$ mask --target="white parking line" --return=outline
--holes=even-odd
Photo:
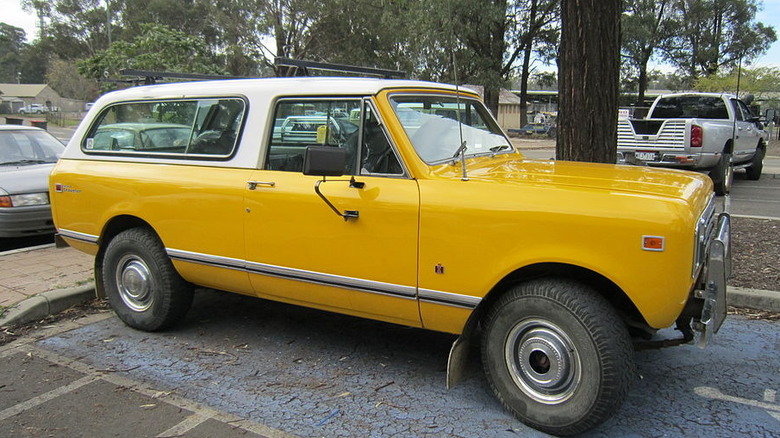
[[[212,417],[208,415],[204,415],[199,413],[196,413],[186,418],[180,423],[161,433],[156,436],[158,438],[178,437],[183,435],[198,426]]]
[[[718,389],[709,387],[698,387],[693,390],[697,395],[708,398],[724,401],[732,402],[755,407],[766,410],[768,414],[780,422],[780,405],[774,404],[776,396],[776,391],[768,389],[764,391],[764,400],[765,402],[737,397],[724,394]]]
[[[35,397],[24,402],[19,403],[0,412],[0,421],[3,421],[13,416],[37,406],[60,396],[68,393],[88,384],[98,380],[98,376],[85,376],[75,381]]]

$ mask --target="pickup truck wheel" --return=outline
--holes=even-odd
[[[759,180],[761,176],[763,169],[763,161],[765,154],[765,150],[759,146],[756,151],[751,162],[750,166],[746,168],[746,176],[748,180]]]
[[[501,403],[523,422],[539,430],[558,435],[578,434],[599,424],[611,416],[623,402],[635,372],[632,346],[628,332],[614,309],[593,290],[579,283],[564,280],[544,279],[518,285],[498,300],[488,313],[482,343],[483,366],[492,389]]]
[[[733,167],[731,163],[731,154],[723,153],[718,163],[708,174],[713,182],[716,195],[721,196],[727,195],[730,191],[733,181]]]
[[[129,326],[143,331],[156,331],[170,327],[184,316],[192,303],[193,295],[192,288],[177,273],[166,253],[160,240],[152,231],[142,228],[133,228],[120,233],[111,240],[106,249],[103,261],[103,280],[110,305],[120,319]]]

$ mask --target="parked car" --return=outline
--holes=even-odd
[[[182,152],[189,141],[191,127],[178,124],[152,123],[114,123],[104,125],[96,132],[87,148],[94,150],[116,150],[146,152]]]
[[[475,92],[450,85],[418,81],[320,77],[252,79],[168,84],[132,88],[103,95],[79,126],[49,180],[59,241],[95,256],[97,290],[126,325],[145,331],[163,330],[183,319],[192,303],[195,285],[457,335],[446,370],[450,387],[464,372],[471,342],[480,344],[488,382],[498,399],[522,421],[552,434],[575,434],[594,427],[616,412],[635,377],[633,335],[639,340],[675,323],[682,336],[661,346],[693,341],[697,330],[704,346],[726,317],[726,281],[729,263],[730,218],[716,209],[712,181],[699,173],[604,164],[529,160],[515,149]],[[96,138],[120,122],[154,127],[160,120],[175,120],[191,132],[181,150],[158,153],[119,148],[95,148]],[[201,138],[224,139],[221,147],[199,148]],[[344,123],[330,130],[330,119]]]
[[[762,173],[768,135],[757,117],[753,115],[744,101],[731,94],[709,93],[678,93],[658,96],[644,119],[622,119],[618,121],[617,163],[694,170],[708,173],[714,183],[716,194],[723,195],[729,193],[732,183],[734,169],[744,168],[748,179],[759,180]]]
[[[43,234],[53,234],[54,230],[48,192],[48,176],[57,160],[64,150],[64,145],[46,131],[37,128],[14,125],[0,125],[0,238],[20,237]]]
[[[555,138],[557,134],[557,128],[548,124],[540,123],[530,123],[518,129],[511,128],[507,130],[510,135],[546,135],[552,138]]]
[[[49,108],[47,106],[40,104],[30,104],[20,108],[18,111],[19,114],[43,114],[49,112]]]

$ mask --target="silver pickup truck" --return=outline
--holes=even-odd
[[[758,180],[761,174],[766,147],[766,132],[744,102],[733,95],[716,93],[684,93],[661,95],[655,100],[646,119],[620,119],[618,125],[618,163],[687,169],[708,172],[715,185],[717,195],[727,194],[731,188],[734,168],[745,168],[748,179]]]

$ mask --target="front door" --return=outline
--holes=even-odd
[[[735,138],[733,154],[733,161],[737,163],[745,161],[751,158],[757,146],[760,133],[755,123],[750,120],[752,115],[746,105],[742,101],[735,99],[731,99],[733,104],[736,117],[735,126]]]
[[[417,183],[408,177],[368,101],[357,99],[296,99],[278,101],[275,111],[277,117],[264,169],[256,171],[247,187],[246,207],[247,265],[253,286],[258,295],[293,303],[415,326],[420,325],[416,286],[419,195]],[[350,159],[345,168],[347,175],[320,183],[320,192],[340,211],[351,210],[359,212],[357,218],[345,219],[337,214],[314,191],[319,178],[302,174],[303,154],[307,145],[325,145],[347,149]],[[382,139],[389,150],[384,155],[384,163],[395,160],[394,164],[382,164],[379,172],[365,168],[370,146],[380,144]],[[358,188],[348,182],[352,176],[363,186]]]

